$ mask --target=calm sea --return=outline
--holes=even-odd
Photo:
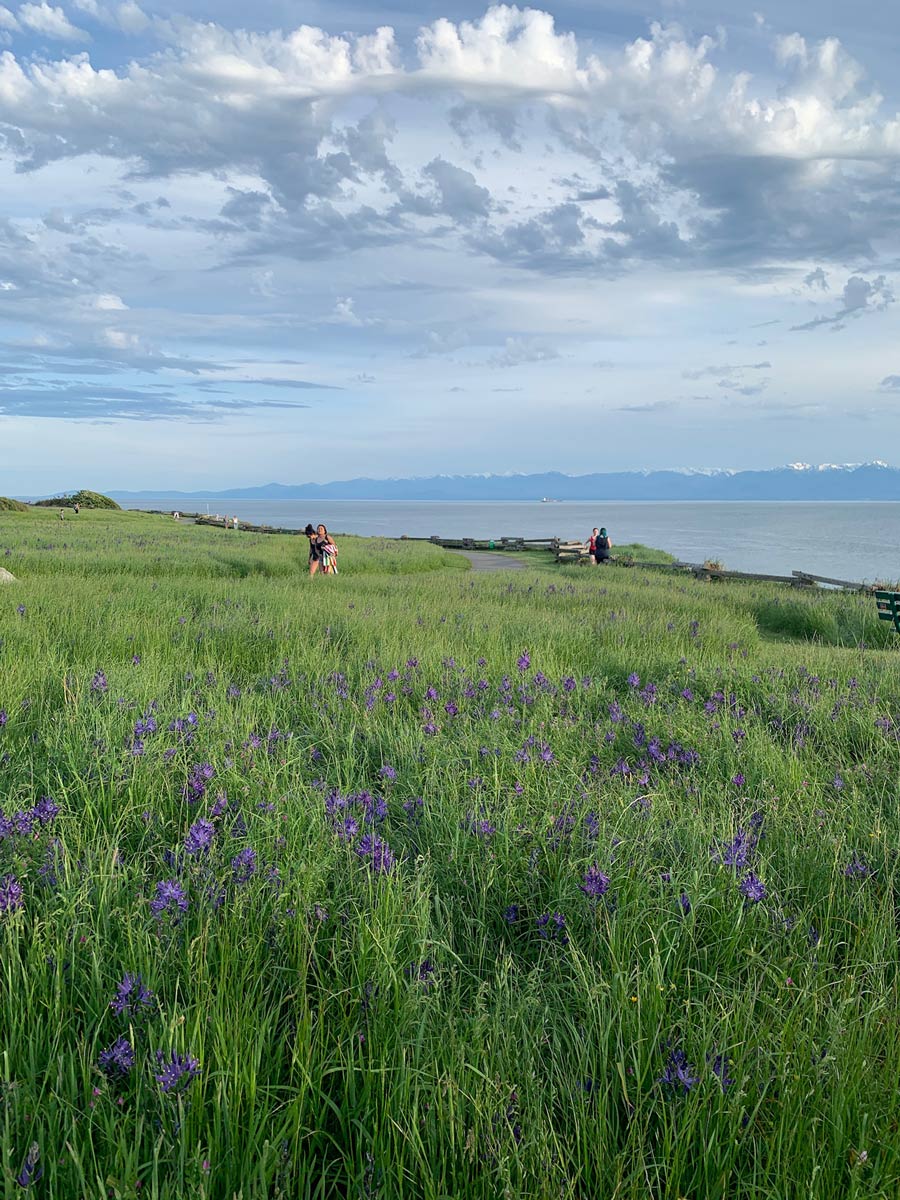
[[[495,538],[506,536],[587,538],[593,525],[606,526],[614,543],[638,542],[663,549],[684,560],[694,562],[713,557],[732,569],[787,574],[796,569],[856,581],[900,578],[900,503],[758,503],[562,502],[557,503],[523,502],[256,501],[190,500],[161,496],[128,503],[129,508],[205,511],[233,514],[248,522],[294,528],[324,522],[331,531],[370,536],[429,536]]]

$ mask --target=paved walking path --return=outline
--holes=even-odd
[[[505,552],[497,553],[486,551],[474,551],[453,550],[449,552],[461,555],[469,560],[474,571],[522,570],[526,565],[524,561]]]

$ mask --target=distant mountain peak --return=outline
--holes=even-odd
[[[819,501],[900,500],[900,470],[879,460],[860,464],[810,464],[797,461],[778,468],[761,470],[734,470],[726,468],[679,468],[570,475],[561,472],[452,475],[391,479],[357,478],[326,483],[277,484],[206,492],[110,492],[116,499],[178,501],[178,507],[186,508],[190,499],[217,500],[392,500],[416,503],[430,501],[540,501],[543,496],[562,501],[616,502],[621,501]]]

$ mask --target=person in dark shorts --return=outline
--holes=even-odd
[[[596,564],[596,543],[599,536],[599,529],[594,527],[590,537],[585,544],[589,554],[592,564]]]
[[[601,565],[605,564],[609,561],[612,544],[605,528],[601,528],[595,542],[594,559],[596,565]]]
[[[337,574],[336,563],[337,548],[324,525],[320,523],[316,529],[309,523],[303,531],[310,541],[309,572],[311,576],[320,572],[324,574]]]
[[[308,523],[303,531],[309,542],[309,575],[315,575],[319,570],[321,557],[317,543],[317,532],[315,528],[312,524]]]

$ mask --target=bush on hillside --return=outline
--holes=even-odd
[[[69,496],[60,496],[34,502],[36,506],[45,507],[71,507],[77,503],[84,508],[120,510],[120,506],[111,498],[102,494],[90,490],[82,489]]]
[[[9,511],[22,512],[27,511],[28,505],[20,501],[8,497],[0,496],[0,511]]]

